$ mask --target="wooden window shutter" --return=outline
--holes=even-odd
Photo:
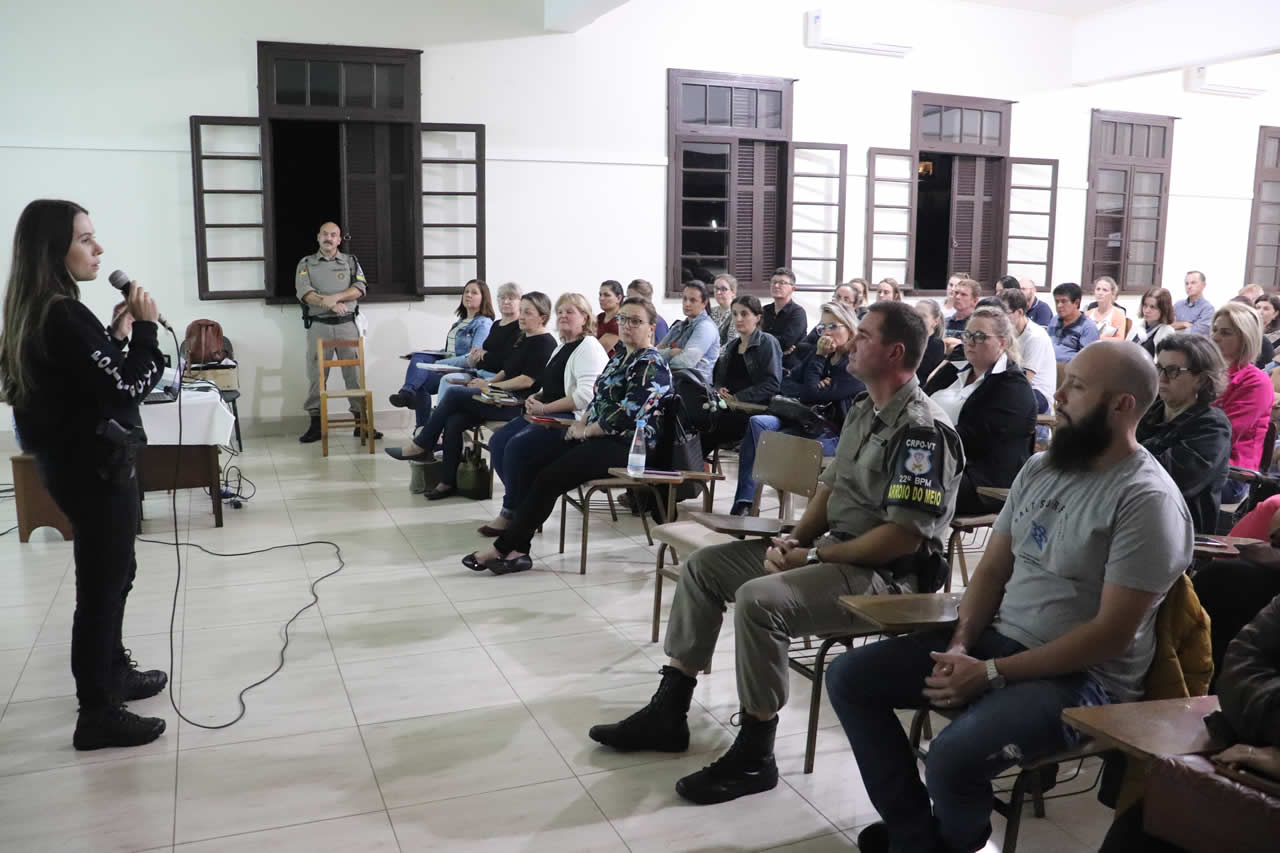
[[[1280,127],[1260,127],[1253,197],[1245,266],[1245,283],[1256,283],[1273,291],[1280,287]]]
[[[737,146],[734,178],[735,194],[731,227],[731,272],[738,280],[740,289],[760,288],[760,272],[758,268],[755,247],[755,228],[758,203],[755,181],[756,143],[744,142]]]
[[[784,257],[785,241],[781,232],[785,213],[780,214],[782,159],[781,143],[743,140],[736,145],[733,180],[734,189],[733,216],[731,224],[730,271],[738,280],[740,290],[765,292],[774,269],[781,265]]]
[[[990,284],[996,279],[999,262],[997,247],[998,224],[996,214],[998,204],[999,162],[993,158],[958,156],[954,159],[952,179],[951,241],[948,264],[948,269],[969,271],[979,282]]]
[[[840,144],[816,143],[793,143],[791,147],[790,189],[788,209],[786,265],[796,274],[798,289],[831,290],[844,279],[844,244],[847,173],[847,146]]]
[[[265,298],[272,265],[265,250],[271,243],[269,219],[266,214],[262,152],[263,123],[257,118],[190,116],[190,127],[193,175],[193,198],[198,296],[202,300]]]
[[[383,282],[382,254],[379,250],[380,216],[378,161],[376,149],[376,125],[369,123],[347,123],[342,126],[342,176],[345,209],[343,214],[344,246],[346,251],[358,257],[371,289]]]
[[[422,123],[419,142],[421,212],[421,237],[417,244],[422,258],[421,277],[418,283],[418,293],[460,294],[466,281],[486,278],[485,157],[485,124]]]
[[[1004,251],[1006,273],[1020,279],[1030,279],[1044,286],[1053,286],[1052,267],[1055,228],[1058,160],[1051,159],[1010,158],[1005,203],[1005,232],[1007,236]]]
[[[914,150],[868,148],[868,159],[864,261],[865,276],[872,285],[885,278],[893,278],[908,288],[912,287],[914,273],[916,186],[919,163],[917,154]]]

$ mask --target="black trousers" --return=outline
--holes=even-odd
[[[76,590],[76,604],[72,632],[71,663],[80,710],[98,710],[119,701],[119,689],[126,662],[121,638],[125,606],[136,575],[135,538],[139,519],[138,486],[136,475],[118,476],[110,482],[102,477],[92,461],[37,454],[37,461],[44,483],[52,498],[73,525]]]
[[[715,447],[723,447],[736,444],[742,440],[746,433],[750,417],[748,413],[732,410],[725,410],[719,412],[716,416],[715,424],[712,429],[701,434],[701,442],[705,454],[709,454]]]
[[[439,479],[441,484],[456,485],[456,474],[460,461],[465,433],[470,428],[488,421],[509,421],[524,414],[523,406],[499,406],[483,402],[474,396],[451,394],[435,408],[425,427],[414,440],[415,444],[426,449],[429,454],[438,440],[443,442],[443,451]]]
[[[588,481],[609,477],[608,468],[626,466],[631,440],[625,436],[602,436],[578,442],[565,441],[565,448],[544,461],[544,466],[521,501],[511,522],[495,542],[495,547],[503,556],[511,552],[529,553],[534,532],[550,517],[561,495]]]
[[[955,515],[973,515],[998,514],[1003,506],[1003,502],[997,499],[984,496],[977,492],[978,486],[983,484],[976,483],[967,470],[962,476],[957,493],[955,509]]]

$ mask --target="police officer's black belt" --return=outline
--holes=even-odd
[[[344,323],[354,321],[356,315],[352,314],[351,315],[327,317],[312,317],[306,318],[313,321],[333,326],[340,325]]]

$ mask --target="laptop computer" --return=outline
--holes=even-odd
[[[181,390],[181,382],[185,364],[183,360],[179,359],[178,369],[166,368],[162,374],[161,382],[143,399],[143,404],[156,404],[173,402],[177,400]]]

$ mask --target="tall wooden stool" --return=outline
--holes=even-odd
[[[66,542],[73,538],[71,523],[58,507],[41,482],[34,457],[28,453],[12,456],[11,461],[20,542],[27,543],[33,530],[43,526],[54,527]]]
[[[320,403],[322,455],[327,457],[329,428],[335,426],[355,426],[359,429],[362,445],[367,444],[369,454],[375,453],[373,414],[373,394],[367,387],[363,338],[359,337],[354,340],[324,339],[317,341],[319,374],[321,378]],[[359,388],[331,392],[325,385],[328,367],[356,366],[359,377]],[[360,418],[351,416],[331,418],[328,412],[328,402],[329,398],[355,398],[363,400],[362,414]],[[326,359],[326,352],[330,349],[354,348],[357,354],[355,359]]]

